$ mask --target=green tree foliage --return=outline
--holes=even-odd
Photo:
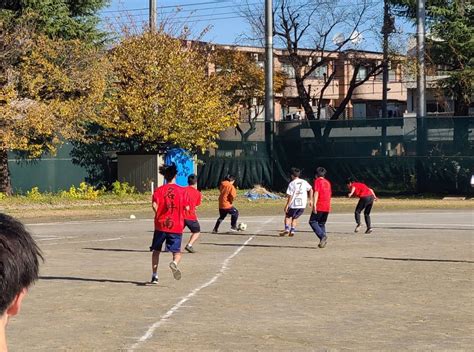
[[[19,19],[26,15],[34,17],[35,30],[51,37],[57,37],[65,39],[79,39],[88,42],[102,42],[105,36],[97,27],[99,20],[97,13],[102,8],[110,1],[108,0],[0,0],[0,18]]]
[[[456,116],[467,116],[472,97],[474,92],[474,6],[470,0],[427,0],[427,25],[430,33],[427,37],[427,58],[433,66],[439,66],[449,77],[440,81],[440,87],[445,90],[446,95],[454,97]],[[416,20],[416,0],[390,0],[398,14]]]
[[[205,150],[214,145],[219,132],[237,123],[237,113],[225,95],[221,80],[209,75],[206,68],[207,62],[201,52],[185,45],[184,41],[172,38],[164,33],[148,33],[124,38],[121,43],[108,53],[112,70],[111,85],[103,103],[98,124],[104,129],[100,138],[121,139],[138,141],[141,150],[158,150],[164,145],[176,145],[191,150]]]
[[[13,150],[20,152],[24,158],[40,158],[44,152],[54,152],[63,139],[73,139],[80,138],[87,122],[93,120],[96,112],[96,103],[101,101],[106,87],[105,74],[107,70],[101,52],[95,47],[78,40],[51,39],[47,36],[35,33],[27,23],[9,24],[0,21],[0,46],[3,50],[0,59],[0,192],[11,193],[7,157],[7,152]]]

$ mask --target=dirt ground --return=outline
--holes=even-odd
[[[10,351],[237,351],[357,351],[406,350],[469,351],[474,344],[473,236],[474,222],[472,210],[388,212],[378,212],[375,207],[373,218],[375,230],[371,235],[353,233],[353,216],[349,213],[331,214],[328,222],[329,240],[326,249],[317,248],[318,241],[307,224],[307,216],[303,218],[297,234],[292,238],[278,236],[282,220],[281,216],[241,216],[249,231],[235,234],[203,234],[196,247],[197,253],[184,255],[181,266],[183,279],[175,282],[168,267],[170,253],[163,253],[159,271],[160,283],[156,287],[145,284],[150,278],[150,245],[153,227],[151,219],[96,220],[38,223],[28,225],[43,250],[46,260],[41,269],[41,278],[26,297],[21,314],[10,322],[7,333]],[[209,232],[215,219],[208,217],[201,220],[204,231]],[[222,231],[229,228],[228,220],[222,226]]]

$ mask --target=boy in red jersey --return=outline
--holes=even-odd
[[[309,223],[315,233],[320,240],[318,247],[323,249],[326,245],[327,241],[326,229],[325,225],[331,208],[331,203],[332,191],[331,184],[325,177],[326,173],[326,169],[322,167],[318,167],[316,170],[316,177],[313,188],[313,208]]]
[[[188,176],[188,187],[185,188],[189,201],[189,210],[185,211],[185,226],[188,227],[191,232],[191,236],[189,241],[185,248],[189,253],[195,253],[193,246],[194,242],[199,238],[200,232],[200,225],[196,213],[196,208],[201,205],[202,197],[201,193],[197,189],[197,176],[193,174]]]
[[[186,192],[184,188],[179,186],[175,183],[177,173],[177,169],[175,164],[165,165],[160,166],[159,171],[168,183],[157,188],[154,193],[152,199],[152,207],[155,213],[155,228],[154,235],[150,251],[152,251],[152,275],[151,284],[158,284],[158,276],[157,272],[160,254],[164,243],[166,243],[166,250],[172,253],[173,259],[169,266],[172,271],[174,277],[177,281],[181,279],[181,273],[178,268],[178,264],[181,258],[181,242],[184,225],[184,211],[189,208]]]
[[[366,234],[370,234],[372,231],[370,215],[371,210],[374,202],[377,198],[373,190],[363,183],[355,182],[353,178],[349,178],[346,183],[348,188],[350,191],[348,195],[349,198],[353,196],[359,197],[359,201],[356,207],[355,212],[356,227],[354,232],[359,232],[361,225],[360,214],[364,209],[364,215],[365,221],[367,228],[365,232]]]

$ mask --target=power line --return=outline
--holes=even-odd
[[[178,4],[174,5],[167,5],[159,6],[160,9],[173,8],[189,7],[193,7],[202,5],[206,5],[232,2],[232,0],[217,0],[215,1],[211,1],[195,3]],[[137,8],[118,10],[108,10],[100,12],[102,13],[113,13],[131,11],[129,12],[138,11],[144,11],[144,10],[148,11],[148,7],[144,8]]]

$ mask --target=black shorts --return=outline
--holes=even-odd
[[[198,220],[185,220],[185,225],[191,232],[192,233],[199,233],[201,232],[200,225]]]
[[[298,219],[304,212],[305,209],[303,207],[302,209],[296,208],[289,208],[286,214],[286,218]]]

